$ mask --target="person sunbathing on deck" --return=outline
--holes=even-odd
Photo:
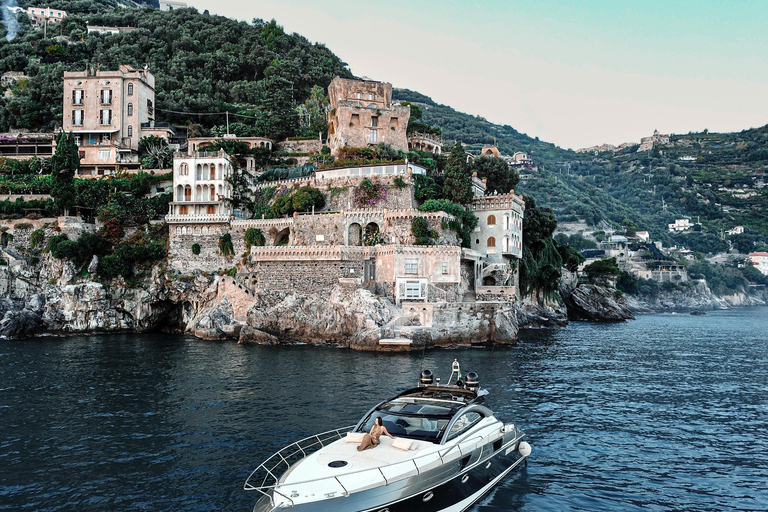
[[[361,443],[357,448],[358,451],[362,451],[368,449],[373,448],[379,445],[381,435],[383,434],[395,440],[395,437],[391,435],[383,425],[382,418],[376,416],[374,425],[371,429],[370,433],[365,435]]]

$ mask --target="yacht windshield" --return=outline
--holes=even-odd
[[[391,435],[401,437],[428,441],[436,443],[440,441],[446,427],[450,420],[458,410],[466,404],[436,400],[423,400],[404,398],[398,398],[382,404],[367,417],[358,432],[369,432],[373,426],[376,417],[381,417],[383,424]]]

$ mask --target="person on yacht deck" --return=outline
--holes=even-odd
[[[374,425],[371,429],[370,433],[365,435],[361,443],[357,448],[358,451],[362,451],[368,449],[373,448],[379,445],[381,435],[383,434],[395,440],[395,437],[391,435],[383,425],[382,418],[376,416]]]

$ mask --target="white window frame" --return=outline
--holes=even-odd
[[[111,157],[111,149],[99,149],[98,152],[98,159],[101,160],[109,160]]]
[[[372,143],[377,143],[377,131],[379,130],[370,130],[369,137],[369,142]]]
[[[409,275],[418,275],[419,271],[419,259],[415,258],[406,258],[404,264],[404,274]]]

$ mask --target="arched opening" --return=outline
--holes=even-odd
[[[184,189],[184,200],[187,201],[191,201],[192,199],[192,190],[191,188],[188,184]]]
[[[487,217],[487,226],[495,226],[496,224],[496,219],[495,215],[492,214]]]
[[[356,223],[352,223],[348,228],[348,245],[353,246],[360,246],[362,243],[362,229],[360,224]]]
[[[510,251],[510,238],[505,236],[502,241],[502,251],[506,253]]]
[[[205,180],[209,180],[210,178],[210,168],[208,164],[204,164],[203,169],[203,179]]]
[[[201,164],[197,164],[196,169],[196,176],[195,174],[196,180],[201,180],[202,178],[202,172],[203,174],[202,166]]]
[[[510,218],[508,214],[505,214],[503,217],[503,229],[505,230],[509,230],[510,228]]]
[[[7,232],[2,232],[0,235],[0,246],[1,244],[3,248],[7,247],[8,241],[8,236]]]
[[[290,232],[289,228],[285,228],[278,232],[275,236],[275,246],[285,246],[289,244]]]
[[[212,205],[208,205],[210,206],[207,206],[207,214],[212,215],[216,213],[216,206]]]
[[[495,237],[489,237],[487,240],[487,244],[486,244],[488,248],[495,248],[496,246],[496,242]]]
[[[215,187],[211,186],[210,189],[210,195],[209,199],[213,201],[214,200],[216,200],[216,194]]]
[[[202,187],[201,185],[197,185],[195,191],[195,200],[198,201],[202,200]]]
[[[363,233],[363,245],[375,245],[383,242],[380,232],[379,226],[375,223],[371,222],[365,226]]]
[[[483,278],[483,286],[496,286],[496,281],[494,277],[490,276],[487,276]]]
[[[183,186],[179,185],[176,188],[176,201],[182,201],[184,198],[184,190]]]

